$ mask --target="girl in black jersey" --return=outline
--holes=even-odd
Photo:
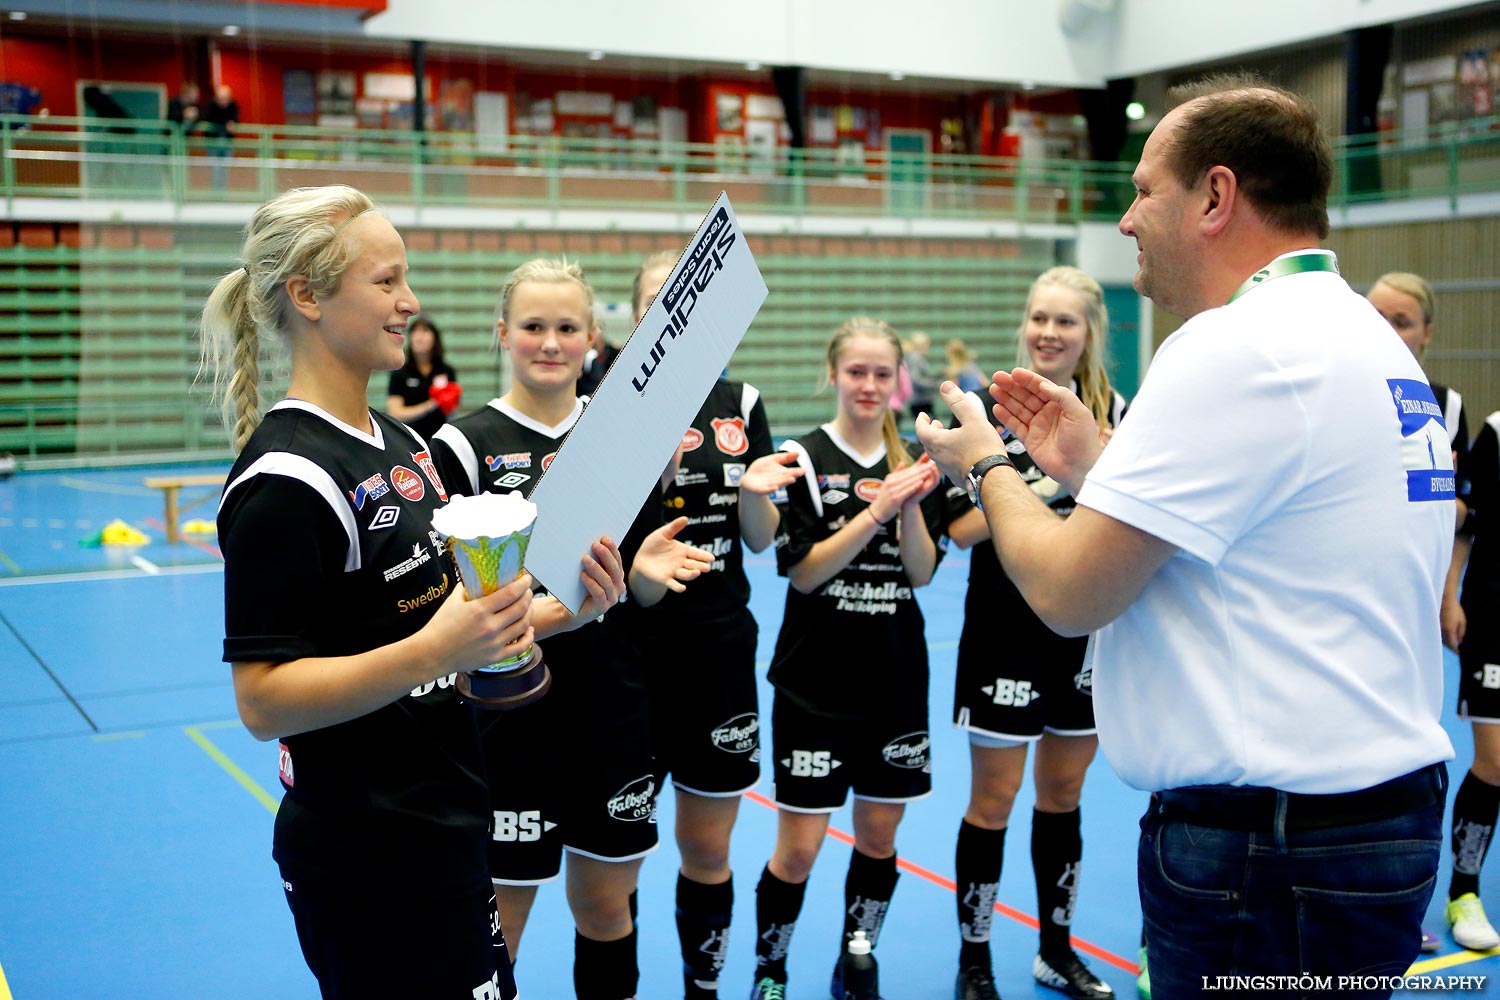
[[[744,549],[760,553],[772,543],[780,517],[769,496],[803,476],[793,453],[775,453],[763,404],[754,386],[722,379],[716,383],[684,437],[675,471],[662,500],[668,515],[689,518],[679,538],[714,554],[713,570],[680,594],[669,594],[640,620],[653,634],[669,635],[687,655],[652,657],[646,663],[658,776],[671,774],[675,791],[675,836],[682,861],[676,887],[676,912],[687,1000],[707,1000],[717,996],[717,980],[727,953],[733,898],[729,846],[742,794],[759,782],[760,748],[755,659],[758,628],[748,606],[750,586],[743,567]],[[635,323],[639,324],[678,259],[674,250],[647,257],[636,274],[632,294]]]
[[[777,546],[778,569],[791,581],[770,675],[776,689],[772,721],[775,798],[779,808],[777,843],[758,885],[755,1000],[780,1000],[785,996],[786,956],[809,877],[832,813],[854,792],[855,847],[845,886],[845,942],[859,929],[876,942],[896,881],[895,834],[907,802],[930,794],[931,780],[926,708],[928,671],[924,621],[912,591],[932,579],[954,497],[936,491],[940,477],[932,462],[898,436],[889,403],[901,361],[901,343],[887,323],[856,317],[839,328],[827,348],[827,376],[838,392],[838,409],[832,421],[784,446],[797,455],[806,476],[788,487]],[[830,990],[842,998],[843,947]]]
[[[441,334],[435,322],[426,316],[413,317],[408,327],[405,364],[389,376],[387,408],[389,414],[415,430],[428,441],[459,404],[461,392],[456,371],[445,361]]]
[[[1090,677],[1084,663],[1088,638],[1062,638],[1043,625],[1005,574],[991,545],[984,513],[973,508],[951,526],[954,543],[973,548],[955,685],[955,724],[969,731],[972,790],[958,836],[956,859],[958,920],[961,940],[957,1000],[996,1000],[989,940],[1009,816],[1024,775],[1029,745],[1037,746],[1032,776],[1036,794],[1030,848],[1038,901],[1041,945],[1032,965],[1036,980],[1076,998],[1108,997],[1113,991],[1080,961],[1069,942],[1082,856],[1080,797],[1085,773],[1097,750]],[[1110,388],[1103,363],[1108,323],[1101,286],[1078,268],[1062,266],[1045,271],[1031,286],[1018,337],[1018,363],[1076,392],[1092,412],[1106,439],[1125,410],[1125,400]],[[1025,482],[1058,513],[1066,517],[1075,505],[1070,493],[1036,467],[1018,441],[1009,440],[1006,449]],[[1005,654],[994,656],[996,628],[1003,631]]]
[[[1471,451],[1461,397],[1457,391],[1434,382],[1431,387],[1441,407],[1453,448],[1458,529],[1442,599],[1441,622],[1444,643],[1460,654],[1459,716],[1473,723],[1474,760],[1455,796],[1450,824],[1454,863],[1445,916],[1457,944],[1479,952],[1500,946],[1500,937],[1488,919],[1478,895],[1480,868],[1500,812],[1500,699],[1494,696],[1500,676],[1486,677],[1486,664],[1496,663],[1497,644],[1492,637],[1491,558],[1487,547],[1475,543],[1476,525],[1482,526],[1481,503],[1487,499],[1493,514],[1495,502],[1493,452],[1488,452],[1471,467]],[[1378,278],[1366,296],[1420,361],[1433,335],[1435,306],[1432,286],[1417,274],[1393,271]],[[1488,422],[1481,427],[1475,448],[1493,449],[1495,428]],[[1422,951],[1436,951],[1438,940],[1424,931]]]
[[[625,1000],[635,995],[638,973],[632,904],[641,858],[656,848],[655,801],[657,792],[640,651],[620,617],[697,577],[713,557],[675,540],[687,518],[662,526],[660,497],[651,495],[621,548],[632,594],[627,606],[596,622],[589,615],[575,632],[549,640],[545,650],[554,683],[546,696],[532,705],[497,716],[483,734],[492,782],[491,803],[495,818],[490,857],[498,907],[513,950],[517,950],[539,884],[558,877],[566,853],[566,890],[576,925],[574,983],[579,1000]],[[511,387],[506,394],[441,429],[432,444],[447,481],[460,493],[530,491],[585,407],[573,391],[595,326],[593,294],[577,264],[537,258],[512,272],[502,292],[497,338],[511,360]],[[543,596],[535,604],[539,615],[560,603]]]
[[[225,409],[239,456],[229,476],[217,519],[225,563],[225,660],[231,662],[239,714],[254,737],[280,740],[280,776],[285,794],[277,815],[273,851],[304,955],[326,998],[391,996],[494,1000],[516,995],[484,865],[489,814],[477,725],[454,688],[454,676],[522,650],[555,623],[534,628],[528,576],[485,597],[465,602],[429,519],[447,495],[423,441],[401,424],[367,407],[370,374],[400,366],[407,322],[419,306],[407,283],[404,245],[392,225],[356,189],[334,186],[289,191],[257,209],[247,229],[243,266],[219,280],[205,307],[202,324],[204,365],[227,390]],[[277,333],[291,348],[289,395],[260,419],[257,358],[261,333]],[[618,599],[623,581],[618,556],[601,543],[583,571],[589,611],[599,615]]]

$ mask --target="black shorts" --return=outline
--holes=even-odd
[[[319,982],[322,998],[334,1000],[387,996],[461,1000],[511,1000],[517,996],[508,950],[500,931],[493,889],[480,878],[468,889],[432,890],[422,881],[420,859],[413,859],[411,870],[388,878],[353,879],[281,866],[282,887],[292,915],[305,960]]]
[[[925,700],[888,706],[879,718],[839,719],[811,713],[780,692],[773,700],[772,735],[774,766],[773,798],[778,806],[794,812],[830,813],[844,806],[851,788],[856,798],[887,802],[906,802],[926,797],[931,791],[931,757]]]
[[[954,724],[976,736],[1020,742],[1034,742],[1047,732],[1078,737],[1096,733],[1092,696],[1092,676],[1084,667],[1088,637],[1063,638],[1041,630],[1018,630],[1018,634],[999,632],[966,616],[958,653],[954,701]]]
[[[1496,635],[1493,627],[1479,623],[1472,617],[1459,653],[1460,673],[1457,714],[1460,719],[1476,722],[1500,723],[1500,636]]]
[[[652,852],[657,846],[656,804],[659,787],[649,743],[645,687],[608,686],[606,698],[589,693],[593,677],[569,684],[555,677],[553,689],[536,704],[481,720],[491,788],[492,826],[489,863],[493,882],[526,886],[549,881],[560,875],[564,849],[600,860],[625,862]]]
[[[738,796],[759,782],[761,753],[755,662],[758,626],[748,611],[731,621],[717,623],[711,628],[673,624],[671,649],[687,651],[688,655],[661,656],[648,662],[653,738],[659,775],[664,782],[669,773],[675,787],[694,794],[713,797]]]

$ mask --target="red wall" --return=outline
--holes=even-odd
[[[161,41],[140,37],[110,39],[18,34],[13,29],[0,36],[0,79],[25,83],[42,90],[42,106],[57,116],[78,114],[74,83],[79,78],[164,83],[169,96],[178,92],[200,39],[192,37]],[[572,71],[549,71],[515,66],[501,58],[460,60],[431,57],[427,69],[434,101],[444,80],[468,79],[475,91],[497,91],[543,99],[563,90],[608,91],[621,101],[640,94],[654,98],[659,106],[688,109],[690,141],[712,142],[717,132],[713,96],[719,91],[776,95],[769,80],[728,80],[709,77],[663,77]],[[304,45],[253,43],[246,38],[214,38],[208,43],[217,50],[219,81],[233,87],[244,123],[284,124],[283,75],[286,70],[353,70],[362,92],[364,72],[410,73],[408,46],[397,41],[385,52],[332,51]],[[1027,99],[1027,95],[929,95],[846,88],[813,88],[807,94],[807,107],[846,105],[877,112],[881,128],[923,128],[932,133],[935,150],[942,119],[960,118],[974,127],[987,100],[1064,114],[1077,108],[1072,93]],[[436,115],[429,109],[428,128],[434,128]],[[879,134],[869,137],[871,145],[879,145]]]

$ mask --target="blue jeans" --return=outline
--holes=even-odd
[[[1439,764],[1432,776],[1434,802],[1401,815],[1351,825],[1301,828],[1286,822],[1287,810],[1274,808],[1264,830],[1224,829],[1179,818],[1156,796],[1141,823],[1137,870],[1154,1000],[1250,994],[1291,997],[1387,997],[1394,983],[1378,977],[1401,977],[1418,955],[1422,919],[1434,891],[1441,847],[1447,771]],[[1340,985],[1339,976],[1375,977]],[[1273,979],[1223,979],[1219,977],[1286,977]]]

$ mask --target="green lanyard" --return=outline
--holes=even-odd
[[[1254,288],[1277,278],[1299,273],[1321,271],[1338,274],[1339,270],[1335,256],[1331,253],[1315,252],[1280,258],[1254,274],[1241,285],[1230,298],[1226,304],[1231,303]]]

